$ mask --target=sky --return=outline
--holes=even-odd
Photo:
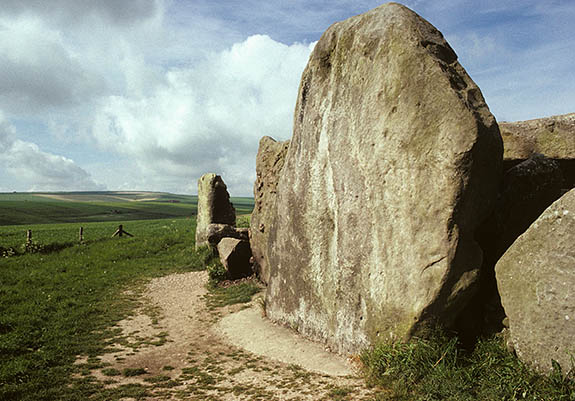
[[[376,7],[382,3],[368,0],[128,0],[0,0],[0,192],[123,190],[162,191],[184,194],[197,194],[197,179],[206,172],[221,174],[232,196],[251,196],[255,177],[255,161],[260,137],[267,135],[281,141],[291,138],[292,119],[300,78],[314,44],[331,24]],[[575,112],[575,0],[407,0],[402,3],[429,21],[443,33],[472,79],[479,85],[497,121],[514,121]]]

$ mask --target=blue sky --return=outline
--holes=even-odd
[[[366,11],[381,4],[376,1],[324,0],[242,1],[220,0],[0,0],[0,192],[39,190],[151,190],[195,194],[197,178],[207,171],[221,174],[233,195],[251,195],[255,172],[255,159],[259,139],[265,134],[281,140],[291,137],[292,117],[300,77],[313,45],[332,23]],[[493,114],[500,121],[512,121],[575,112],[575,1],[532,0],[410,0],[403,3],[435,25],[453,46],[461,63],[481,89]]]

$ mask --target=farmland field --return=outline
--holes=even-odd
[[[70,192],[66,193],[0,193],[0,226],[10,225],[58,223],[120,221],[141,220],[186,217],[194,216],[197,212],[197,196],[152,192]],[[238,214],[250,213],[253,208],[253,199],[244,197],[231,198]]]

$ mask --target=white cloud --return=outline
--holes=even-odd
[[[0,166],[4,172],[9,173],[0,175],[0,188],[7,191],[17,190],[22,191],[28,190],[39,191],[85,190],[104,189],[104,187],[95,183],[87,172],[68,158],[42,151],[36,144],[18,139],[16,131],[0,112]]]
[[[261,35],[255,35],[218,54],[214,54],[193,67],[174,69],[167,72],[162,83],[157,86],[152,96],[110,96],[99,110],[94,121],[93,133],[102,147],[112,151],[132,156],[151,185],[186,180],[193,182],[206,172],[214,172],[222,174],[232,193],[239,195],[251,195],[255,174],[255,158],[259,139],[266,134],[281,140],[291,138],[292,117],[300,78],[312,48],[308,45],[298,44],[288,46]],[[185,188],[192,191],[196,188]]]
[[[105,20],[107,24],[112,23],[118,25],[129,25],[136,22],[154,17],[162,6],[160,0],[131,0],[127,1],[109,0],[52,0],[48,1],[44,0],[2,0],[2,12],[11,15],[39,15],[68,24],[80,23],[89,18],[99,18]]]
[[[79,58],[65,46],[64,40],[59,32],[48,28],[39,18],[0,18],[0,105],[5,110],[9,110],[14,113],[31,114],[47,107],[56,107],[76,104],[103,90],[102,80],[92,74],[83,67]]]

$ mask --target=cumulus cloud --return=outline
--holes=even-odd
[[[95,183],[87,172],[68,158],[42,151],[36,144],[20,140],[14,127],[8,122],[1,112],[0,114],[0,166],[6,174],[0,175],[0,188],[5,191],[19,190],[46,191],[79,190],[100,190],[104,187]]]
[[[259,139],[266,134],[281,140],[291,137],[292,119],[300,77],[309,55],[312,46],[300,44],[285,45],[262,35],[254,35],[222,52],[211,56],[192,67],[168,70],[152,96],[112,96],[102,105],[94,121],[93,134],[101,146],[111,151],[131,155],[145,175],[156,181],[186,180],[193,183],[205,172],[222,173],[233,194],[250,195],[255,177],[255,158]],[[193,184],[187,191],[196,191]]]
[[[258,141],[263,134],[285,140],[291,136],[292,118],[300,77],[312,48],[305,41],[316,40],[331,23],[380,5],[378,0],[304,0],[263,2],[247,0],[241,4],[232,1],[184,0],[3,0],[0,9],[0,108],[19,131],[4,122],[0,151],[3,155],[0,188],[17,174],[30,182],[77,182],[78,188],[105,181],[111,189],[139,189],[196,192],[196,179],[209,170],[223,175],[233,195],[251,194]],[[539,0],[525,0],[519,7],[516,2],[487,0],[479,7],[471,0],[406,0],[405,4],[433,23],[446,35],[460,57],[461,62],[481,88],[497,119],[524,119],[549,114],[572,111],[574,53],[570,39],[575,6],[562,1],[542,6]],[[42,168],[20,171],[18,166],[32,154]],[[82,168],[70,160],[82,160]]]
[[[2,12],[12,15],[40,15],[66,22],[68,24],[78,23],[87,18],[95,17],[105,19],[107,23],[112,23],[120,25],[133,23],[133,22],[154,17],[162,6],[160,0],[131,0],[127,1],[109,0],[52,0],[48,1],[44,0],[2,0]]]
[[[16,113],[32,113],[45,108],[77,104],[98,93],[104,86],[100,79],[84,68],[79,57],[67,49],[60,33],[47,27],[42,20],[35,18],[18,18],[12,19],[0,18],[0,104],[3,109]]]

